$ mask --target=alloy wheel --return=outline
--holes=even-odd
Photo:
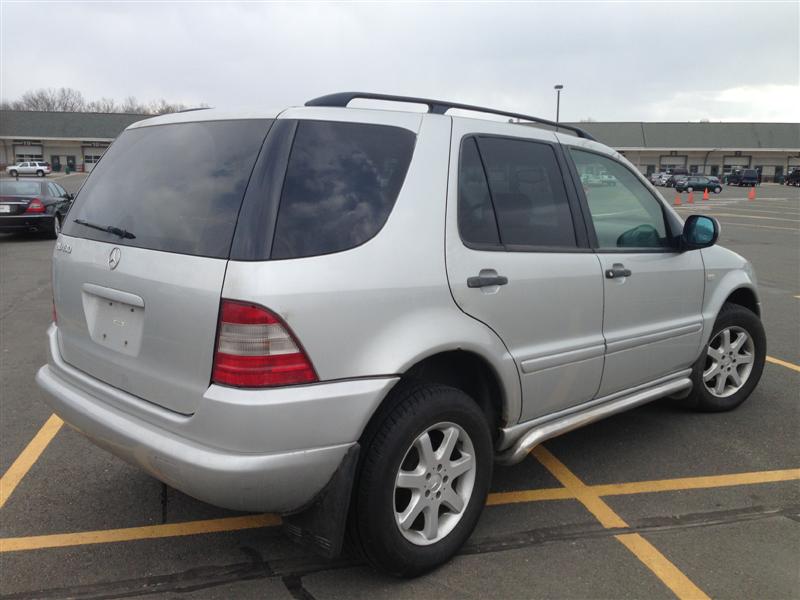
[[[429,545],[440,541],[452,531],[464,515],[475,485],[476,465],[475,450],[471,439],[463,428],[453,422],[442,422],[428,428],[417,437],[407,451],[396,476],[393,498],[395,519],[398,529],[405,539],[416,545]]]
[[[707,391],[715,397],[724,398],[732,395],[739,391],[744,386],[752,372],[755,354],[754,342],[746,330],[740,327],[732,326],[721,330],[716,334],[707,347],[706,362],[703,374],[703,382]]]

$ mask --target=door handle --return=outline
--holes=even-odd
[[[478,276],[468,277],[467,284],[469,288],[479,288],[493,286],[506,285],[508,282],[508,278],[500,275],[482,275]]]
[[[605,276],[610,279],[628,277],[632,275],[631,270],[625,268],[622,263],[614,263],[611,269],[607,269],[605,272]]]

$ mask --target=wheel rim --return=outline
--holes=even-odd
[[[723,329],[714,336],[707,348],[705,367],[703,373],[703,382],[707,391],[715,397],[724,398],[732,395],[739,391],[746,383],[752,371],[755,353],[753,340],[746,330],[735,326]]]
[[[416,545],[430,545],[442,540],[454,529],[464,515],[474,488],[476,469],[476,458],[472,441],[464,429],[452,422],[442,422],[428,428],[417,437],[406,452],[396,475],[393,498],[395,519],[398,529],[405,539]]]
[[[61,230],[61,223],[59,218],[56,214],[56,216],[54,216],[54,232],[57,237],[60,234]]]

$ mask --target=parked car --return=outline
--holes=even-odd
[[[718,179],[714,177],[692,175],[685,178],[682,178],[676,181],[675,188],[677,192],[700,190],[706,190],[706,189],[715,193],[719,193],[722,191],[722,187]]]
[[[794,169],[787,174],[783,181],[783,185],[800,186],[800,169]]]
[[[676,187],[687,181],[689,176],[687,175],[671,175],[665,183],[665,186],[670,187]]]
[[[19,175],[35,175],[41,177],[48,175],[52,172],[50,164],[42,161],[25,161],[9,166],[6,170],[9,175],[16,178]]]
[[[727,180],[727,185],[744,186],[756,186],[759,182],[757,169],[742,169],[740,170],[736,170],[729,174]]]
[[[340,551],[345,528],[371,564],[396,576],[416,576],[448,560],[471,534],[486,501],[494,464],[516,464],[545,439],[667,395],[705,412],[731,410],[746,400],[762,375],[766,345],[753,269],[746,259],[716,244],[720,225],[711,217],[693,214],[683,221],[627,159],[576,127],[518,114],[426,99],[347,93],[317,98],[303,107],[236,116],[211,110],[156,117],[128,126],[89,175],[65,223],[53,256],[54,322],[48,331],[49,359],[36,376],[57,414],[94,442],[193,497],[230,509],[280,513],[288,533],[331,557]],[[428,105],[429,113],[347,107],[354,98]],[[447,115],[452,108],[503,115],[546,127]],[[581,176],[606,172],[615,186],[582,187]]]
[[[16,180],[2,179],[0,183],[0,233],[23,232],[40,233],[52,238],[57,238],[64,218],[69,209],[73,197],[55,182],[31,180]]]

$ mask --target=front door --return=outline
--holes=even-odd
[[[583,195],[591,218],[597,254],[602,264],[604,288],[604,312],[603,331],[606,343],[606,358],[599,395],[603,396],[649,382],[689,367],[698,356],[703,324],[701,311],[704,288],[704,269],[700,251],[678,252],[675,243],[677,223],[667,219],[664,205],[626,165],[606,155],[572,147],[568,149],[578,173],[602,171],[610,176],[613,185],[601,187],[585,187]]]
[[[508,125],[475,120],[456,120],[453,125],[451,171],[447,209],[447,273],[454,299],[463,311],[486,324],[502,339],[516,363],[520,375],[523,399],[522,420],[533,419],[592,399],[596,394],[602,374],[604,346],[602,334],[603,282],[599,261],[589,247],[574,187],[561,149],[552,133],[520,126],[519,136],[507,137]]]
[[[73,155],[67,155],[66,158],[67,167],[70,172],[75,172],[76,164],[75,156]]]

